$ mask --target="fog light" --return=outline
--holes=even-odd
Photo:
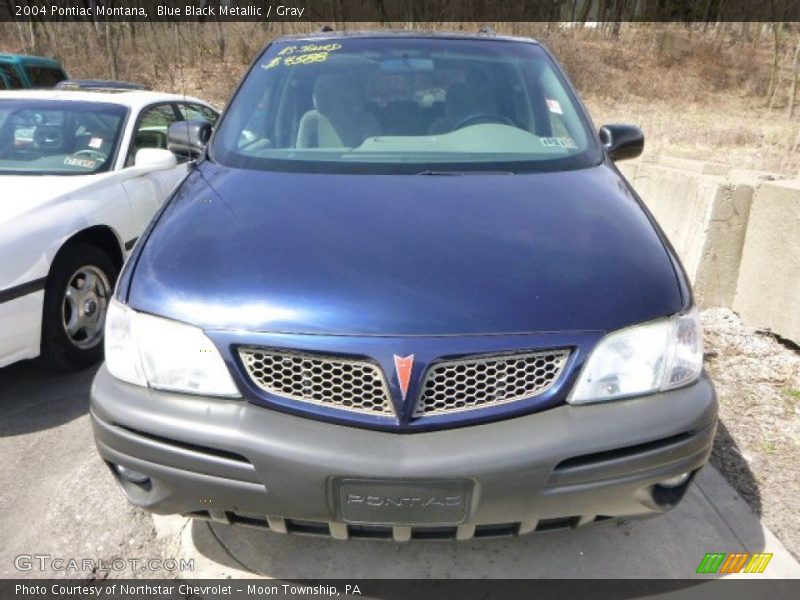
[[[674,488],[683,485],[688,479],[691,473],[687,472],[674,477],[673,477],[660,481],[657,485],[664,488]]]
[[[130,482],[141,485],[149,482],[150,480],[149,476],[124,466],[117,464],[115,468],[120,477]]]

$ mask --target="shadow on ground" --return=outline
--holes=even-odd
[[[723,421],[719,420],[718,426],[710,461],[724,476],[728,482],[747,502],[755,513],[760,516],[763,514],[761,497],[758,484],[753,473],[735,441]]]
[[[714,462],[725,470],[724,475],[712,467],[702,468],[679,506],[667,514],[651,519],[620,522],[612,521],[579,529],[536,534],[510,539],[457,542],[414,542],[399,544],[392,542],[360,540],[338,541],[327,538],[288,536],[261,530],[197,521],[192,524],[192,539],[197,550],[206,557],[222,565],[263,576],[286,579],[305,578],[531,578],[715,578],[719,575],[696,574],[699,565],[707,552],[762,552],[765,547],[765,534],[760,519],[761,499],[757,482],[725,425],[720,422],[714,448]],[[748,492],[745,502],[725,480]]]
[[[24,361],[0,369],[0,437],[13,436],[45,430],[67,423],[86,414],[89,408],[89,391],[97,366],[71,373],[58,373],[46,370],[33,361]]]
[[[687,585],[719,577],[715,575],[697,575],[696,569],[707,552],[761,552],[765,546],[764,533],[758,518],[715,470],[708,468],[700,473],[681,504],[673,511],[657,518],[619,523],[612,521],[579,529],[536,534],[515,538],[458,542],[414,542],[399,544],[393,542],[361,540],[337,541],[325,538],[280,535],[266,531],[199,521],[192,522],[192,542],[201,555],[226,567],[278,579],[327,578],[412,578],[416,579],[483,578],[513,579],[524,578],[680,578],[676,585]]]
[[[192,541],[201,554],[219,564],[263,576],[284,579],[319,578],[544,578],[697,578],[696,582],[721,576],[695,573],[707,552],[762,552],[765,547],[764,531],[760,519],[761,500],[757,482],[725,425],[720,422],[714,448],[715,462],[726,471],[725,478],[711,466],[701,470],[680,505],[672,511],[656,518],[619,523],[614,521],[578,529],[529,535],[517,538],[460,542],[414,542],[402,544],[391,542],[361,540],[337,541],[333,539],[282,535],[260,530],[196,521],[192,524]],[[740,483],[737,487],[747,491],[746,503],[724,479]]]

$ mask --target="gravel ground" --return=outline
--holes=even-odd
[[[705,335],[706,366],[715,383],[720,403],[720,423],[711,460],[795,557],[800,559],[800,463],[800,352],[782,343],[770,332],[754,330],[745,326],[735,313],[727,309],[709,309],[702,312]]]

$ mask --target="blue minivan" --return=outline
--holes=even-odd
[[[58,83],[68,78],[61,64],[55,59],[37,56],[14,54],[6,54],[0,53],[0,90],[5,89],[9,90],[31,88],[52,88]]]
[[[198,160],[135,246],[110,303],[105,330],[106,362],[93,381],[91,414],[98,449],[132,504],[153,511],[258,526],[278,532],[397,540],[488,537],[586,525],[616,517],[659,515],[677,504],[710,454],[717,421],[716,393],[702,366],[702,336],[687,277],[666,237],[614,163],[641,154],[644,141],[636,126],[606,125],[598,132],[555,58],[535,40],[482,35],[411,32],[324,33],[276,40],[255,60],[214,131],[200,120],[172,125],[169,148]]]

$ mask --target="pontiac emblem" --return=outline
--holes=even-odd
[[[402,394],[403,401],[405,401],[407,393],[414,361],[414,354],[404,357],[394,355],[394,360],[397,378]]]

